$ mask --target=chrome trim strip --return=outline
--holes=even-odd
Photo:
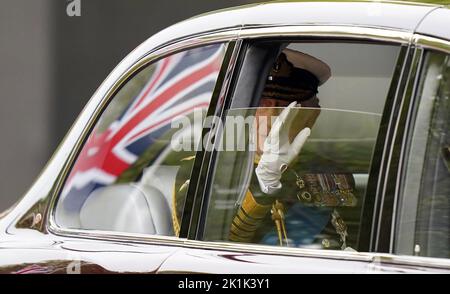
[[[245,244],[221,242],[212,242],[189,240],[184,241],[184,247],[199,249],[221,250],[232,251],[246,252],[258,254],[273,254],[287,256],[307,257],[333,259],[358,261],[373,262],[379,262],[393,264],[416,265],[428,267],[433,267],[442,268],[450,270],[450,259],[409,256],[402,256],[384,253],[353,252],[349,251],[315,249],[297,248],[276,246],[253,244]]]
[[[316,26],[298,25],[294,25],[292,26],[257,27],[243,27],[239,34],[239,37],[244,38],[275,37],[290,37],[299,36],[316,37],[339,38],[362,39],[409,44],[412,37],[412,33],[404,31],[399,31],[386,29],[363,27],[335,25],[331,26],[324,26],[320,25]]]
[[[406,87],[404,95],[407,95],[408,89],[410,89],[412,97],[411,98],[409,110],[408,110],[405,128],[408,129],[411,122],[411,108],[413,107],[416,93],[415,86],[417,88],[420,77],[420,69],[424,53],[422,49],[429,49],[444,52],[450,55],[450,41],[418,34],[414,34],[411,43],[416,47],[412,61],[412,66]],[[398,222],[397,215],[399,207],[398,206],[398,202],[403,195],[401,195],[402,187],[399,185],[403,182],[402,177],[405,171],[404,161],[406,160],[405,155],[405,145],[409,134],[406,130],[402,139],[402,144],[399,161],[399,167],[397,171],[393,211],[392,212],[391,232],[389,246],[389,252],[393,254],[394,252],[394,245],[395,234],[397,230]],[[401,99],[404,100],[405,96]]]
[[[332,259],[349,260],[369,262],[373,259],[374,254],[363,252],[355,252],[335,250],[309,249],[266,245],[242,243],[226,242],[199,241],[195,240],[186,240],[184,243],[184,247],[189,248],[207,250],[217,250],[241,252],[245,252],[257,254],[267,254],[298,257],[308,257]]]
[[[450,41],[438,38],[427,36],[420,34],[414,34],[412,38],[412,42],[414,45],[429,49],[440,51],[450,54]]]
[[[133,233],[119,232],[109,231],[93,230],[71,229],[63,229],[59,227],[49,227],[49,231],[58,236],[63,237],[67,237],[89,239],[95,240],[110,241],[117,241],[131,243],[147,244],[151,244],[163,246],[183,246],[186,239],[173,236],[150,235],[144,234]]]
[[[373,261],[374,263],[403,265],[417,267],[421,267],[418,269],[429,268],[436,268],[445,270],[450,271],[450,259],[442,258],[423,257],[413,256],[400,255],[386,254],[377,254]]]
[[[91,129],[112,97],[112,96],[124,82],[137,71],[149,63],[161,57],[190,47],[239,39],[239,37],[246,37],[253,38],[257,37],[284,36],[297,36],[301,35],[310,36],[345,37],[354,38],[369,38],[380,40],[388,40],[400,42],[410,42],[411,34],[403,32],[396,32],[379,29],[342,26],[278,26],[274,27],[267,27],[247,28],[240,31],[237,29],[212,33],[205,33],[204,35],[196,36],[179,41],[175,40],[166,46],[155,50],[137,58],[137,61],[128,68],[115,82],[106,92],[90,118],[89,122],[83,130],[77,143],[70,153],[69,158],[56,182],[55,188],[53,190],[48,212],[49,217],[47,223],[47,228],[49,231],[53,230],[66,231],[58,226],[54,219],[55,207],[57,199],[63,184],[78,153]]]

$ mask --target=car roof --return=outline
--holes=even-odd
[[[450,10],[447,6],[438,4],[439,0],[435,4],[397,1],[352,1],[340,0],[327,2],[323,1],[288,1],[284,0],[251,4],[219,10],[199,15],[173,25],[152,36],[141,44],[123,60],[113,72],[119,72],[125,70],[130,63],[168,45],[197,36],[206,36],[212,33],[223,34],[223,40],[238,37],[241,30],[247,28],[286,26],[313,26],[317,25],[328,26],[341,26],[384,29],[393,30],[409,33],[418,32],[422,34],[450,40],[450,31],[446,28],[450,27]]]
[[[197,16],[187,20],[189,21],[204,17],[213,17],[217,20],[221,20],[223,13],[228,26],[232,26],[236,24],[240,21],[243,27],[251,27],[257,25],[306,25],[310,24],[317,25],[354,25],[358,26],[383,27],[408,31],[412,31],[426,14],[435,9],[446,7],[439,2],[445,2],[449,3],[449,0],[441,1],[418,2],[396,1],[375,1],[365,0],[355,1],[343,0],[317,1],[280,0],[254,4],[219,10]]]
[[[438,4],[443,1],[436,1],[436,4],[411,2],[389,1],[341,1],[328,2],[320,1],[311,2],[303,1],[276,1],[245,5],[211,12],[194,17],[173,25],[158,33],[149,39],[147,48],[158,43],[162,44],[191,35],[217,31],[263,26],[292,25],[331,25],[393,29],[406,32],[414,32],[423,19],[436,10],[442,11],[431,19],[427,25],[422,27],[422,33],[428,34],[447,39],[449,33],[445,30],[450,26],[450,9],[446,6]],[[432,26],[436,21],[442,29],[438,30]],[[442,25],[444,21],[446,26]]]

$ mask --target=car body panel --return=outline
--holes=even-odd
[[[20,274],[33,273],[156,273],[163,261],[180,249],[172,246],[126,242],[119,242],[81,238],[73,238],[53,235],[49,236],[33,230],[22,229],[18,234],[3,238],[0,244],[0,273],[16,273]]]

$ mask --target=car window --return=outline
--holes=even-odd
[[[203,119],[206,115],[225,52],[225,44],[215,44],[191,49],[165,57],[147,66],[136,74],[117,92],[96,123],[77,158],[66,180],[56,206],[55,221],[60,227],[67,228],[178,236],[180,228],[180,221],[188,184],[185,179],[191,172],[195,155],[195,151],[202,128]],[[177,143],[182,136],[189,144],[188,148],[180,149]],[[181,124],[179,120],[186,120],[192,124]]]
[[[415,124],[412,131],[410,149],[405,169],[406,173],[403,192],[400,200],[396,234],[395,235],[395,252],[399,254],[446,258],[450,258],[450,237],[449,233],[450,223],[450,103],[450,59],[448,55],[441,53],[429,52],[425,55],[423,73],[419,86],[419,91],[417,96],[418,106]]]
[[[211,177],[210,197],[206,212],[203,236],[204,240],[322,249],[357,250],[361,230],[362,212],[367,197],[372,197],[367,192],[369,174],[384,107],[399,56],[400,47],[393,45],[327,42],[323,43],[300,43],[280,44],[280,52],[269,62],[268,73],[257,77],[264,84],[256,97],[233,97],[242,101],[251,101],[249,106],[229,109],[223,121],[223,135],[216,145],[215,169]]]

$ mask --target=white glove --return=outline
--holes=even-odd
[[[280,190],[282,186],[280,181],[282,173],[286,170],[289,165],[299,154],[307,138],[309,137],[311,130],[307,127],[298,133],[292,143],[289,142],[289,130],[293,120],[298,112],[293,109],[297,102],[293,102],[282,111],[275,121],[264,143],[263,149],[263,153],[255,170],[260,187],[263,193],[268,194],[273,194]]]

